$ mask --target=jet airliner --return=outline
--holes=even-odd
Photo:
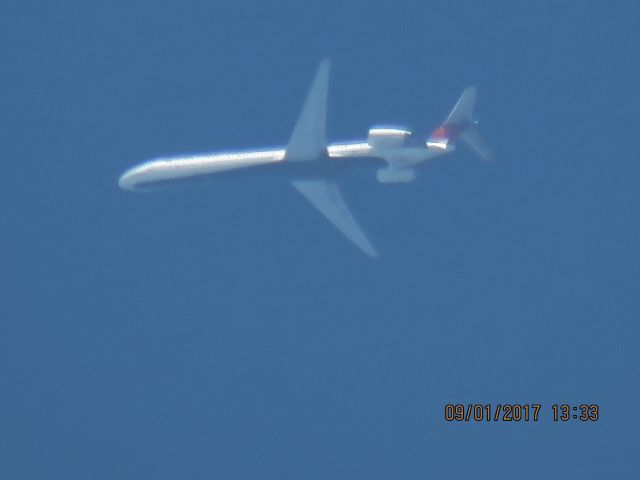
[[[458,140],[462,141],[479,157],[486,160],[490,158],[490,152],[480,137],[472,116],[477,92],[475,87],[467,87],[444,122],[424,140],[416,139],[409,129],[394,127],[373,127],[365,140],[329,144],[326,139],[326,129],[330,60],[325,60],[320,65],[286,147],[271,149],[260,149],[202,154],[193,154],[159,158],[145,162],[126,171],[119,179],[119,186],[126,190],[144,191],[153,186],[233,173],[255,172],[272,173],[288,178],[295,189],[299,192],[357,247],[368,256],[377,257],[378,253],[350,212],[338,188],[337,179],[342,171],[359,166],[375,167],[377,180],[382,183],[405,183],[415,179],[415,168],[436,157],[453,151]]]

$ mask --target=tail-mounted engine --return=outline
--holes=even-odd
[[[413,132],[406,129],[393,127],[374,127],[369,130],[368,135],[368,142],[371,147],[376,148],[390,148],[399,147],[405,145]]]

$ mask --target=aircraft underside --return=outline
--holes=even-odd
[[[122,189],[145,191],[157,187],[187,183],[199,183],[216,178],[240,178],[248,176],[275,176],[289,180],[294,188],[300,193],[358,248],[370,257],[377,257],[377,252],[352,215],[345,202],[336,182],[348,169],[372,169],[380,183],[405,183],[415,179],[415,168],[440,155],[452,152],[458,139],[467,144],[480,158],[488,159],[490,154],[479,135],[472,118],[476,95],[476,87],[467,87],[443,124],[424,141],[415,140],[410,130],[394,127],[375,127],[370,129],[365,141],[329,145],[326,140],[326,126],[329,72],[330,64],[326,59],[320,66],[288,143],[284,149],[178,156],[149,161],[130,169],[120,177],[119,184]]]

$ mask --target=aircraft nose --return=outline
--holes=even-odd
[[[118,184],[121,189],[131,191],[135,190],[136,182],[136,174],[135,170],[131,169],[123,173],[118,180]]]

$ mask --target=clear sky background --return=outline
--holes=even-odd
[[[640,425],[639,272],[639,82],[640,8],[636,2],[403,1],[243,2],[200,1],[24,2],[6,0],[0,8],[0,143],[1,159],[0,272],[0,479],[235,479],[630,478],[637,474]],[[404,124],[425,135],[441,122],[466,84],[477,84],[480,128],[496,159],[482,164],[463,148],[425,167],[412,185],[378,185],[371,173],[352,173],[342,181],[347,199],[383,256],[374,262],[357,251],[283,180],[217,181],[201,187],[138,195],[117,189],[117,176],[138,161],[172,153],[282,144],[287,141],[318,63],[328,55],[333,61],[328,135],[334,140],[364,136],[369,126],[382,123]],[[445,423],[442,409],[446,403],[543,403],[538,423]],[[552,403],[599,403],[602,417],[597,423],[553,423]]]

